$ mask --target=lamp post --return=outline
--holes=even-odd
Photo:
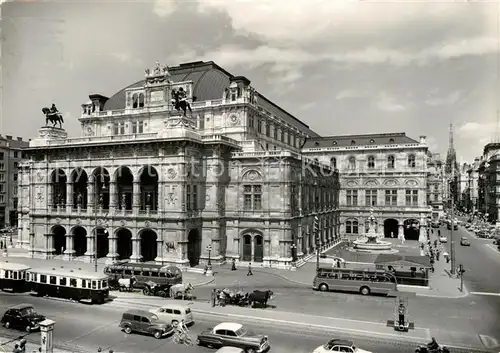
[[[297,247],[295,243],[291,245],[292,260],[295,264],[296,260],[296,251]]]
[[[35,253],[34,247],[35,243],[34,238],[35,240],[35,234],[32,232],[30,232],[30,239],[31,253],[31,257],[33,260],[34,256],[34,251]]]
[[[210,243],[207,247],[208,255],[208,264],[207,264],[210,270],[211,268],[211,256],[212,246]]]

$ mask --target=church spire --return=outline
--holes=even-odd
[[[449,144],[447,153],[445,171],[447,174],[451,174],[457,167],[456,157],[456,153],[454,147],[453,125],[450,122],[449,137]]]

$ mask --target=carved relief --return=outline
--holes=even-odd
[[[171,187],[166,187],[166,191],[165,196],[166,194],[165,201],[168,206],[169,205],[175,205],[178,199],[177,194],[177,186],[169,186]]]
[[[61,220],[58,216],[55,220],[58,225],[61,221]]]
[[[234,114],[231,114],[229,118],[229,123],[234,126],[234,125],[238,125],[240,122],[238,115]]]
[[[151,222],[147,220],[146,222],[145,220],[145,226],[146,228],[150,228],[151,224]]]
[[[368,186],[377,186],[378,184],[379,183],[375,180],[370,180],[366,181],[365,185]]]
[[[177,171],[173,168],[169,168],[167,171],[167,177],[170,179],[174,179],[177,175]]]
[[[261,179],[261,176],[259,172],[255,170],[250,170],[244,174],[242,179],[245,180],[255,181],[256,180]]]
[[[358,183],[356,181],[350,180],[346,182],[346,185],[350,187],[353,187],[358,185]]]
[[[126,226],[126,224],[127,224],[125,220],[121,220],[120,222],[121,226]]]
[[[405,185],[407,185],[413,187],[417,186],[418,184],[419,183],[415,180],[407,180],[406,182],[405,180]]]
[[[210,201],[210,195],[207,194],[205,197],[205,201],[208,202]]]
[[[77,217],[76,222],[79,226],[82,222],[83,221],[79,218],[78,219]]]
[[[37,175],[37,179],[40,183],[41,182],[44,180],[44,177],[42,173],[40,172],[38,172]]]
[[[385,186],[396,186],[398,184],[396,180],[392,179],[388,179],[390,180],[386,180],[384,183]]]

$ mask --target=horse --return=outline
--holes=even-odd
[[[190,293],[194,288],[192,284],[188,282],[187,286],[186,284],[179,284],[173,285],[170,289],[170,298],[176,299],[176,298],[180,297],[184,298],[186,296],[190,294]]]
[[[187,111],[188,109],[192,115],[192,110],[190,105],[188,101],[184,98],[180,99],[179,96],[178,92],[173,91],[175,92],[172,92],[172,98],[171,102],[175,109],[178,111],[182,110],[185,117],[187,117]]]
[[[255,303],[258,303],[264,307],[267,307],[267,303],[269,299],[271,299],[273,295],[273,291],[269,290],[264,291],[254,290],[252,294],[251,292],[248,297],[249,302],[253,307]]]
[[[122,278],[118,279],[119,289],[119,291],[132,291],[133,289],[134,283],[136,283],[136,278],[133,276],[129,278]]]
[[[54,128],[58,122],[60,126],[61,129],[62,127],[62,123],[64,123],[64,120],[62,116],[59,112],[52,112],[50,108],[44,107],[43,109],[42,107],[42,112],[46,117],[46,126],[47,126],[49,121],[52,121]]]

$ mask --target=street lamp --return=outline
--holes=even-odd
[[[208,262],[207,266],[208,264],[209,269],[211,269],[211,256],[212,246],[213,245],[209,244],[206,249],[207,249],[208,253]]]
[[[296,253],[296,251],[297,247],[295,243],[291,245],[292,259],[293,262],[296,262],[297,261],[296,256],[297,258]]]

